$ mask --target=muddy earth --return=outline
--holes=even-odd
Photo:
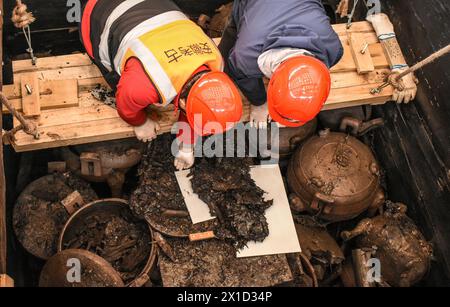
[[[96,200],[97,196],[87,183],[70,173],[54,173],[40,178],[28,185],[19,196],[14,207],[13,220],[13,226],[17,237],[26,250],[37,257],[43,259],[47,259],[56,253],[58,237],[69,216],[61,201],[73,192],[78,191],[82,196],[86,203]]]
[[[68,242],[63,242],[64,249],[83,249],[94,253],[100,256],[110,263],[114,269],[118,271],[125,285],[133,280],[141,273],[144,268],[151,251],[151,239],[148,228],[145,222],[138,221],[124,210],[118,215],[112,214],[107,211],[98,212],[90,215],[84,220],[82,225],[78,226],[72,239],[67,238]]]
[[[158,231],[166,235],[178,237],[185,237],[192,233],[213,230],[217,238],[227,240],[235,244],[237,249],[244,247],[248,241],[263,241],[269,234],[267,222],[265,216],[265,210],[272,205],[272,201],[264,201],[264,191],[257,187],[249,175],[250,165],[254,164],[253,159],[245,158],[199,159],[190,173],[194,191],[209,207],[211,212],[217,219],[193,225],[188,212],[174,172],[173,157],[170,153],[173,137],[166,133],[151,143],[144,154],[138,173],[140,177],[139,185],[130,198],[130,206],[137,217],[144,218]]]
[[[237,249],[244,247],[248,241],[262,242],[269,234],[268,224],[265,215],[265,211],[273,204],[273,200],[265,201],[264,196],[265,192],[256,185],[250,175],[250,166],[254,164],[252,159],[248,158],[228,158],[210,159],[204,158],[195,165],[191,170],[190,174],[193,190],[199,197],[203,201],[209,206],[211,215],[216,216],[221,225],[214,231],[217,238],[229,240],[234,243]]]
[[[96,255],[85,250],[73,249],[69,249],[60,252],[50,258],[46,263],[41,272],[39,280],[39,287],[123,287],[124,284],[118,272],[105,260],[97,255]],[[67,263],[71,263],[72,259],[79,259],[81,266],[80,278],[79,282],[72,282],[67,279]]]
[[[239,286],[244,287],[263,287],[281,285],[292,281],[293,278],[287,261],[285,255],[275,255],[256,257],[240,258],[236,258],[236,252],[233,244],[219,240],[212,240],[196,242],[190,242],[185,239],[173,239],[166,239],[173,249],[175,257],[175,261],[173,261],[163,254],[160,257],[160,267],[162,280],[164,287],[235,287]]]
[[[96,99],[102,102],[107,105],[116,109],[117,108],[116,103],[116,99],[113,91],[109,88],[105,86],[98,84],[95,88],[91,90],[91,95]]]
[[[170,134],[165,134],[160,136],[155,140],[151,142],[145,152],[138,170],[138,175],[140,178],[138,187],[132,194],[130,198],[130,207],[135,215],[140,218],[147,220],[153,228],[162,233],[171,236],[180,237],[184,237],[190,234],[210,230],[217,225],[217,221],[210,221],[193,225],[188,213],[181,191],[179,188],[174,172],[177,171],[173,165],[173,157],[171,153],[171,146],[173,138]]]

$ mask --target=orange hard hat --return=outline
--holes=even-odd
[[[217,72],[209,72],[200,77],[193,85],[188,95],[186,103],[186,115],[191,126],[194,130],[196,134],[204,136],[206,135],[223,133],[228,130],[234,127],[235,124],[241,120],[242,114],[242,99],[240,94],[234,83],[225,73],[216,71]]]
[[[331,79],[329,71],[325,64],[319,60],[311,56],[297,56],[287,60],[280,65],[273,74],[268,87],[268,107],[271,118],[275,121],[283,125],[290,127],[297,127],[303,125],[317,116],[329,96],[331,84]]]

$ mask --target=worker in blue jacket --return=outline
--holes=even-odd
[[[251,103],[250,123],[254,126],[261,128],[267,127],[267,122],[272,119],[288,126],[300,126],[315,117],[320,111],[329,94],[330,82],[329,69],[339,61],[343,54],[343,48],[338,36],[332,28],[328,17],[320,0],[234,0],[232,15],[219,46],[226,63],[226,71],[237,84],[243,93]],[[267,95],[263,81],[263,75],[271,80]],[[297,95],[293,95],[292,87],[297,87]],[[303,88],[298,88],[299,83]]]

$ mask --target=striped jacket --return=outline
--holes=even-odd
[[[161,105],[165,105],[173,101],[194,72],[201,66],[206,65],[211,70],[223,70],[223,63],[220,53],[210,38],[193,22],[189,20],[171,0],[89,0],[84,9],[80,29],[82,40],[87,52],[98,66],[107,80],[112,86],[116,85],[128,59],[137,58],[142,64],[148,76],[159,93]]]

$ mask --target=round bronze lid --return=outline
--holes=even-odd
[[[336,200],[346,198],[351,198],[356,201],[368,197],[378,185],[379,167],[370,149],[364,144],[355,138],[343,133],[334,133],[327,130],[320,132],[319,136],[313,137],[307,141],[293,157],[292,166],[299,183],[312,195],[317,192],[334,197]]]
[[[70,249],[59,252],[48,260],[41,273],[39,283],[39,287],[124,287],[124,284],[119,274],[106,260],[95,254],[85,250],[77,249]],[[79,274],[77,271],[79,268]]]
[[[62,200],[73,192],[78,191],[82,196],[84,201],[89,202],[97,199],[97,195],[87,183],[73,174],[69,173],[61,174],[57,173],[44,176],[30,183],[22,192],[17,199],[13,211],[13,227],[16,235],[19,241],[28,252],[37,257],[45,260],[54,255],[57,251],[57,243],[60,232],[66,222],[69,218],[69,214],[61,203]]]

